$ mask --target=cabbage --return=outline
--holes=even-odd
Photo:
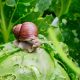
[[[22,50],[18,50],[16,51],[17,48],[11,43],[6,43],[8,44],[4,44],[2,48],[1,46],[0,55],[0,80],[70,80],[67,73],[66,72],[57,62],[58,61],[54,59],[53,61],[52,59],[48,53],[43,49],[41,48],[37,48],[35,52],[31,53],[26,52],[28,51]]]

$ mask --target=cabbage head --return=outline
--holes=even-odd
[[[54,60],[50,57],[49,53],[48,53],[42,48],[37,48],[35,52],[29,53],[27,51],[23,50],[19,50],[11,43],[6,43],[8,44],[4,44],[0,49],[0,80],[70,80],[68,75],[64,69],[65,68],[63,68],[56,62],[58,61],[54,59]]]

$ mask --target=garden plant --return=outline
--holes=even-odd
[[[80,80],[80,1],[78,0],[0,0],[0,80]]]

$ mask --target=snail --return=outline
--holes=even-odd
[[[31,22],[24,22],[23,24],[19,24],[13,27],[13,31],[14,35],[15,36],[17,40],[13,42],[15,43],[14,44],[18,47],[23,48],[21,49],[25,49],[29,52],[32,52],[33,51],[38,47],[40,46],[40,42],[38,38],[38,30],[35,24]]]

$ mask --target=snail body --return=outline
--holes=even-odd
[[[38,37],[38,30],[35,24],[31,22],[24,22],[23,24],[19,24],[13,27],[13,32],[17,40],[16,42],[15,42],[18,47],[19,47],[19,43],[20,44],[22,45],[22,48],[24,48],[24,44],[28,46],[30,46],[28,47],[33,49],[34,50],[30,50],[33,51],[35,50],[32,48],[36,48],[41,45],[40,44]],[[27,47],[24,49],[29,49]],[[23,45],[22,44],[23,42]],[[20,47],[21,47],[21,46],[20,45]],[[29,51],[29,52],[30,52],[31,51]]]

